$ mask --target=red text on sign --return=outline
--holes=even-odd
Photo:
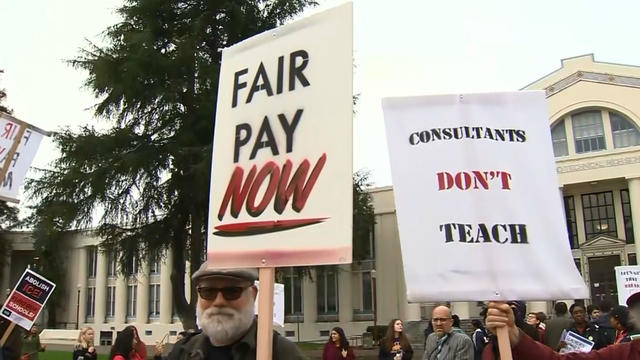
[[[460,190],[481,189],[488,190],[492,187],[497,187],[503,190],[511,190],[511,183],[512,175],[505,171],[480,171],[475,170],[471,171],[464,171],[455,173],[445,172],[437,172],[438,187],[438,191],[449,190],[455,187]]]

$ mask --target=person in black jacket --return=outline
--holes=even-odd
[[[94,330],[90,327],[85,327],[80,330],[76,345],[75,345],[73,353],[73,360],[97,360],[97,354],[96,349],[94,345]]]
[[[19,360],[21,356],[22,348],[22,338],[21,332],[17,326],[9,336],[4,345],[1,349],[2,353],[2,360]],[[5,333],[11,323],[10,321],[4,318],[0,317],[0,336]]]

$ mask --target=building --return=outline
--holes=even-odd
[[[557,165],[558,185],[563,194],[568,234],[576,265],[590,288],[592,301],[608,300],[618,301],[613,266],[636,264],[640,238],[640,142],[640,67],[596,62],[591,54],[562,60],[562,67],[525,87],[529,90],[546,90],[549,107],[549,123]],[[334,326],[341,326],[348,335],[360,335],[375,323],[385,325],[394,318],[402,318],[418,344],[421,331],[435,304],[411,304],[407,303],[392,187],[372,189],[376,220],[366,257],[349,265],[279,270],[277,280],[285,284],[285,302],[286,324],[280,331],[292,340],[325,340]],[[125,277],[116,273],[113,259],[97,251],[98,239],[85,232],[78,232],[70,242],[67,262],[71,270],[65,288],[69,303],[68,311],[62,317],[60,327],[93,326],[103,343],[107,343],[117,331],[129,323],[136,324],[147,343],[161,338],[166,334],[175,335],[182,327],[172,310],[169,263],[155,260],[129,266],[136,276]],[[32,246],[28,234],[19,232],[12,243],[13,253],[4,261],[2,288],[7,289],[33,259]],[[465,319],[478,316],[482,303],[452,303],[453,312]],[[550,304],[546,302],[530,302],[529,310],[549,312]]]

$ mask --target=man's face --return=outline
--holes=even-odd
[[[432,321],[435,333],[440,337],[450,332],[452,328],[453,322],[450,311],[447,307],[441,306],[435,308],[433,312]]]
[[[591,318],[594,319],[600,318],[599,317],[601,313],[601,311],[599,310],[593,310],[591,314]]]
[[[527,321],[528,324],[533,326],[537,326],[538,324],[537,316],[534,314],[528,314]]]
[[[572,316],[575,322],[579,324],[581,324],[585,323],[585,311],[582,307],[578,306],[577,306],[573,309],[572,314]]]
[[[257,289],[247,280],[223,277],[210,277],[201,279],[197,285],[199,294],[197,308],[198,324],[209,337],[214,346],[224,346],[229,345],[240,339],[251,326],[254,318],[254,305]]]

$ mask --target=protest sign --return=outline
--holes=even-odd
[[[258,35],[223,50],[213,149],[208,240],[208,259],[212,266],[225,268],[240,267],[264,267],[351,263],[352,178],[352,3],[343,5]]]
[[[535,91],[394,98],[384,98],[383,104],[408,298],[409,302],[441,301],[574,299],[588,297],[588,291],[572,260],[554,165],[547,109],[544,93]]]
[[[274,298],[273,307],[273,322],[281,327],[284,327],[284,305],[285,301],[284,292],[284,284],[275,283],[274,286],[273,300]],[[254,308],[255,314],[259,315],[259,311],[258,306],[260,295],[260,291],[258,291],[258,295],[256,299]],[[259,290],[259,281],[256,281],[255,284]]]
[[[18,197],[19,189],[22,185],[27,172],[34,158],[43,137],[47,135],[46,131],[37,128],[5,113],[0,113],[0,163],[2,167],[0,171],[0,178],[2,181],[0,188],[0,200],[15,202],[19,202]]]
[[[560,340],[565,342],[566,344],[560,351],[561,354],[569,353],[574,352],[590,352],[592,349],[595,343],[587,339],[572,331],[568,331],[564,330]]]
[[[618,295],[618,301],[620,305],[625,305],[628,298],[633,294],[640,291],[640,266],[616,266],[615,269],[617,287]]]
[[[28,269],[27,268],[0,310],[0,315],[22,327],[27,330],[30,330],[35,320],[38,316],[55,288],[55,284],[42,276]]]

